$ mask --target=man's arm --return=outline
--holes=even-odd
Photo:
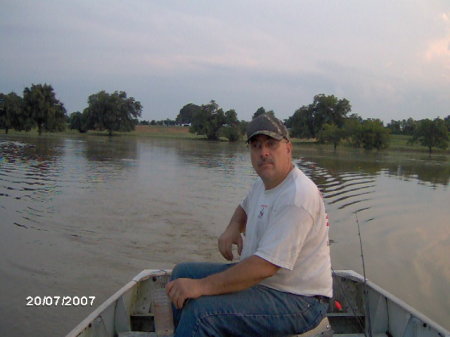
[[[247,216],[243,208],[239,205],[236,209],[231,219],[229,224],[223,233],[219,238],[218,243],[219,250],[223,257],[231,262],[233,260],[232,245],[234,244],[238,246],[238,254],[240,255],[242,251],[243,245],[243,241],[241,233],[245,231],[247,219]]]
[[[166,287],[167,292],[171,300],[178,309],[182,308],[186,300],[190,298],[194,299],[206,295],[216,295],[240,291],[253,286],[265,279],[275,274],[281,268],[255,255],[254,255],[220,273],[214,274],[202,279],[192,279],[182,278],[169,282]]]

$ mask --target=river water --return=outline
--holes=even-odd
[[[234,210],[256,177],[249,160],[248,150],[244,144],[215,143],[193,140],[95,136],[66,138],[0,135],[0,336],[63,336],[96,307],[144,268],[170,268],[180,261],[223,261],[216,249],[217,239]],[[335,269],[352,269],[362,274],[362,266],[357,221],[360,225],[367,277],[450,330],[450,217],[449,188],[450,168],[449,157],[444,155],[368,153],[360,151],[331,152],[318,146],[295,145],[294,161],[322,190],[329,215],[332,262]],[[96,296],[92,306],[27,305],[27,296]]]

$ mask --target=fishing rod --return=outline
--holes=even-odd
[[[360,244],[360,248],[362,264],[364,281],[364,293],[366,301],[366,309],[368,321],[368,329],[369,337],[372,337],[371,314],[370,316],[370,306],[368,293],[367,280],[365,268],[365,260],[363,251],[362,238],[361,234],[359,221],[358,217],[357,212],[354,212],[356,220],[358,231],[358,235]]]
[[[372,328],[368,292],[367,279],[365,269],[365,261],[362,242],[362,238],[360,228],[359,220],[357,215],[358,211],[354,212],[356,218],[356,222],[358,230],[358,235],[360,243],[360,249],[362,262],[364,282],[363,283],[363,292],[367,322],[368,328],[367,333],[362,320],[361,317],[357,317],[358,315],[358,311],[349,299],[347,298],[348,294],[348,290],[338,281],[337,285],[340,289],[341,293],[344,295],[343,299],[346,303],[346,304],[353,314],[355,318],[357,323],[363,332],[365,337],[372,337]],[[335,300],[335,306],[337,310],[342,311],[343,309],[342,305],[339,301]],[[332,271],[333,275],[337,275],[335,271],[332,266]]]

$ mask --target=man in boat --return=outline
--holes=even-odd
[[[245,198],[236,209],[227,227],[218,240],[219,252],[229,261],[233,260],[232,246],[237,245],[240,258],[239,263],[182,263],[174,268],[171,280],[165,288],[174,306],[175,336],[284,336],[303,333],[317,326],[326,314],[329,299],[332,295],[332,280],[330,256],[328,241],[328,224],[323,201],[317,186],[292,163],[292,146],[287,130],[281,121],[269,114],[262,114],[251,121],[247,128],[247,141],[249,145],[252,164],[259,177]]]

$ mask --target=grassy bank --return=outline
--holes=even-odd
[[[112,136],[139,137],[171,138],[180,139],[206,139],[205,136],[199,136],[189,132],[189,127],[175,127],[153,126],[138,125],[134,131],[130,132],[114,132]],[[417,143],[415,144],[407,144],[411,136],[397,135],[391,135],[389,148],[381,151],[397,152],[395,151],[406,152],[417,152],[428,153],[428,148]],[[66,129],[64,132],[42,133],[47,137],[60,137],[69,136],[76,137],[99,136],[108,136],[107,131],[90,131],[87,133],[82,134],[75,130]],[[9,130],[9,135],[17,135],[34,137],[39,135],[36,128],[28,132],[21,132],[13,130]],[[314,140],[293,138],[292,140],[293,144],[311,145],[311,146],[318,145]],[[450,155],[450,149],[443,150],[434,148],[432,153],[439,154],[445,154]],[[352,146],[344,142],[338,146],[338,151],[345,151],[345,149],[352,148]],[[319,144],[323,147],[328,147],[332,150],[334,145],[330,144]],[[0,133],[4,133],[4,129]]]
[[[408,144],[408,140],[412,137],[403,135],[391,135],[389,146],[388,148],[380,151],[381,152],[411,152],[428,153],[428,147],[423,146],[418,143],[414,144]],[[310,145],[314,146],[315,145],[328,148],[328,146],[330,150],[334,149],[332,144],[320,144],[312,140],[308,139],[297,139],[295,138],[291,140],[295,144]],[[345,141],[337,146],[337,151],[345,151],[345,149],[354,149],[354,146]],[[450,155],[450,147],[445,150],[433,148],[432,154],[443,154]],[[376,152],[376,149],[372,150],[372,151]]]
[[[174,127],[152,126],[144,126],[138,125],[134,131],[128,132],[113,132],[113,137],[119,136],[134,137],[149,137],[170,138],[193,139],[201,139],[206,137],[200,136],[190,133],[188,127]],[[98,136],[108,136],[108,131],[90,131],[86,133],[81,133],[76,130],[66,129],[65,131],[59,132],[43,132],[41,136],[52,137],[56,137],[73,136],[77,137]],[[38,136],[38,130],[35,128],[28,132],[23,131],[9,130],[8,135],[16,135],[33,137]],[[0,134],[5,134],[3,129]]]
[[[156,126],[152,126],[138,125],[133,132],[127,133],[122,134],[127,134],[131,136],[154,137],[170,138],[193,139],[201,139],[206,137],[200,136],[193,134],[189,132],[189,127],[172,127]]]

